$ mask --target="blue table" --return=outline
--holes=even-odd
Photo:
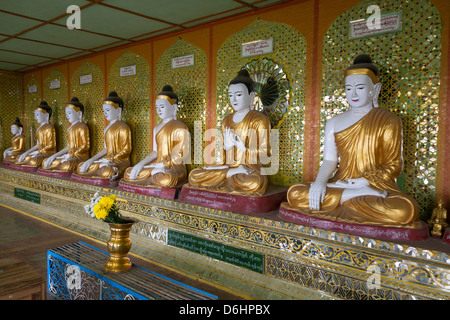
[[[85,243],[80,242],[48,250],[47,255],[48,278],[47,295],[48,299],[73,300],[216,300],[218,297],[133,264],[132,268],[125,272],[116,274],[104,272],[103,268],[109,254]]]

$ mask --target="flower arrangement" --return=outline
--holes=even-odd
[[[91,199],[90,204],[85,206],[85,210],[91,217],[103,220],[103,221],[111,223],[121,223],[123,220],[118,208],[115,203],[116,199],[115,195],[104,196],[100,196],[97,191]]]

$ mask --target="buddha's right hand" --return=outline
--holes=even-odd
[[[48,168],[54,160],[55,158],[55,156],[52,156],[50,157],[46,160],[44,164],[44,168]]]
[[[138,176],[141,171],[142,171],[143,167],[143,166],[138,164],[136,165],[132,168],[132,169],[130,173],[129,179],[131,180],[135,180]]]
[[[309,208],[312,210],[320,210],[320,205],[324,200],[326,192],[326,184],[318,183],[319,182],[315,182],[311,184],[309,191]]]
[[[80,172],[84,172],[83,173],[87,171],[89,167],[93,164],[93,160],[88,160],[82,164],[80,168]]]

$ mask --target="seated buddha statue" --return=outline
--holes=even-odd
[[[190,156],[190,136],[187,125],[176,118],[178,107],[178,98],[171,86],[166,85],[158,95],[156,99],[156,111],[162,121],[153,129],[153,151],[145,158],[134,166],[127,169],[121,182],[145,187],[152,186],[157,187],[176,188],[187,181],[187,171],[185,162]]]
[[[88,159],[90,146],[89,131],[88,126],[82,122],[82,117],[84,112],[84,108],[83,104],[79,102],[78,98],[74,97],[65,107],[65,111],[66,117],[69,123],[69,127],[67,131],[67,139],[68,145],[63,149],[43,161],[42,170],[61,171],[65,171],[70,172],[75,171],[79,163]]]
[[[378,80],[379,72],[369,56],[364,54],[356,57],[353,64],[345,72],[345,86],[346,98],[350,106],[348,110],[332,118],[326,123],[323,162],[314,183],[302,183],[291,186],[288,191],[287,200],[292,209],[301,213],[329,220],[351,223],[370,225],[403,227],[413,224],[419,217],[419,208],[416,200],[400,191],[396,181],[402,169],[402,124],[400,118],[389,111],[378,107],[378,97],[382,85]],[[337,168],[335,175],[330,178]]]
[[[222,133],[224,145],[223,156],[223,163],[219,165],[209,166],[192,170],[189,175],[189,187],[250,196],[260,196],[264,194],[268,185],[268,179],[266,175],[261,174],[262,165],[260,160],[262,156],[269,157],[270,147],[270,131],[271,127],[269,118],[262,113],[253,109],[255,93],[253,89],[254,84],[247,70],[243,69],[238,74],[229,84],[229,98],[234,112],[226,116],[222,123]]]
[[[11,142],[11,147],[5,150],[3,154],[4,159],[3,160],[4,162],[13,163],[17,160],[20,155],[25,152],[25,137],[23,133],[23,126],[21,123],[19,118],[16,118],[15,122],[11,126],[11,132],[13,136]]]
[[[77,168],[76,174],[80,176],[99,178],[118,178],[122,177],[125,171],[130,165],[130,155],[132,150],[131,129],[125,122],[121,120],[122,111],[124,107],[123,101],[113,90],[103,102],[103,111],[108,124],[104,130],[104,148],[98,153],[91,158],[79,164]]]
[[[38,122],[39,126],[36,131],[37,144],[20,155],[15,165],[34,167],[40,167],[44,159],[52,155],[56,152],[56,134],[54,126],[48,122],[51,118],[52,110],[45,101],[42,101],[40,105],[35,108],[34,112],[35,120]]]

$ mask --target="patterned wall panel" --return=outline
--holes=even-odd
[[[192,154],[194,149],[194,121],[202,121],[202,137],[205,130],[206,98],[207,80],[207,74],[208,66],[206,56],[202,49],[180,38],[158,59],[155,72],[156,80],[154,91],[156,96],[160,92],[164,85],[171,85],[179,98],[179,102],[178,119],[184,121],[189,128],[191,135],[191,148]],[[180,68],[172,68],[172,58],[190,55],[194,54],[194,65]],[[192,164],[188,165],[189,170],[199,166],[203,163],[203,157],[199,157],[195,160],[192,156]],[[154,108],[154,102],[151,102],[151,108]]]
[[[103,131],[105,127],[105,119],[103,114],[102,103],[104,96],[104,78],[101,68],[89,62],[85,61],[83,65],[73,73],[71,80],[71,97],[77,97],[86,109],[82,120],[89,126],[90,134],[91,148],[90,153],[92,157],[104,148]],[[80,76],[84,76],[87,75],[92,75],[92,83],[80,84]]]
[[[306,43],[303,36],[294,28],[288,25],[256,19],[244,29],[233,35],[222,45],[217,54],[217,125],[219,129],[224,117],[232,112],[228,96],[228,84],[242,68],[246,68],[256,83],[257,99],[256,104],[258,109],[265,112],[271,120],[273,128],[279,129],[279,172],[269,178],[272,183],[283,185],[290,185],[302,180],[304,109],[305,99],[304,95],[305,89]],[[255,57],[241,58],[241,45],[244,43],[273,37],[274,49],[273,53]],[[267,87],[269,79],[277,81],[279,97],[273,108],[262,108],[261,90]]]
[[[343,14],[332,23],[323,40],[322,71],[321,133],[322,135],[326,120],[348,108],[344,93],[343,72],[360,52],[370,54],[375,64],[379,66],[382,85],[380,97],[380,106],[393,112],[401,118],[403,125],[404,170],[398,182],[402,189],[417,200],[422,209],[422,216],[432,211],[435,195],[439,106],[440,65],[441,57],[441,25],[439,12],[429,1],[415,0],[390,0],[381,2],[364,1]],[[358,19],[368,18],[367,7],[372,4],[379,5],[382,14],[401,11],[403,16],[401,32],[349,40],[349,22]],[[321,155],[323,150],[323,135],[321,141]]]
[[[68,124],[67,119],[65,115],[65,105],[68,101],[68,95],[67,97],[68,90],[67,81],[64,75],[60,71],[53,69],[49,76],[44,80],[43,85],[43,94],[44,100],[48,102],[52,109],[52,114],[51,121],[54,126],[56,131],[57,151],[63,149],[67,144],[67,139],[66,132],[67,134]],[[52,88],[51,84],[59,80],[59,88],[56,87]]]
[[[2,112],[0,114],[0,159],[2,159],[4,150],[11,147],[11,143],[12,135],[10,129],[17,116],[24,124],[22,107],[23,105],[23,83],[22,85],[23,78],[22,74],[10,72],[0,72],[0,94],[1,108]]]
[[[35,132],[38,126],[35,120],[34,115],[34,108],[40,104],[41,100],[41,87],[39,82],[33,76],[30,80],[25,86],[24,90],[25,94],[25,119],[23,123],[26,137],[26,149],[31,148],[35,143]],[[30,92],[29,88],[35,86],[38,90],[34,92]]]
[[[132,131],[133,141],[133,149],[131,157],[133,165],[142,160],[149,154],[152,135],[150,127],[150,103],[149,99],[150,91],[150,69],[147,61],[142,57],[136,54],[126,51],[112,66],[108,75],[108,91],[116,91],[120,97],[124,100],[124,109],[122,115],[122,119],[129,124]],[[120,67],[136,66],[136,75],[120,76]]]

